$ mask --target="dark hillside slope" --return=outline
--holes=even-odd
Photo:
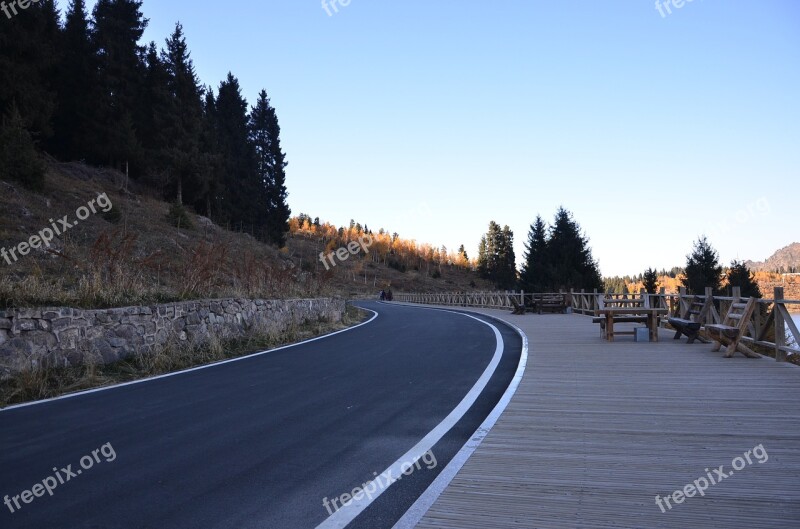
[[[370,295],[381,288],[416,290],[463,290],[475,285],[489,288],[470,271],[445,267],[440,278],[434,279],[413,269],[404,273],[357,256],[326,271],[318,260],[321,242],[301,237],[290,237],[285,248],[279,249],[260,242],[249,234],[230,231],[188,211],[183,217],[153,191],[127,179],[117,171],[89,167],[78,163],[57,163],[49,159],[44,191],[34,193],[15,182],[0,181],[0,252],[0,307],[42,305],[104,307],[187,299],[222,297],[277,298],[337,295],[356,297]],[[60,231],[47,246],[40,239]]]

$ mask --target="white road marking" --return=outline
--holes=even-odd
[[[522,338],[522,349],[517,369],[511,382],[495,407],[461,449],[415,502],[397,522],[392,529],[413,529],[419,522],[464,465],[488,434],[508,405],[522,380],[527,363],[529,345],[527,335],[519,328],[507,322],[502,322],[514,329]],[[491,315],[484,315],[495,319]]]
[[[497,344],[493,357],[481,376],[467,394],[451,413],[419,442],[380,474],[386,476],[397,476],[402,475],[402,465],[411,462],[415,462],[427,452],[463,417],[487,385],[499,364],[504,348],[504,343],[501,335],[497,327],[476,317],[463,313],[451,311],[443,311],[471,318],[490,327],[494,332]],[[342,507],[315,528],[324,529],[344,528],[366,509],[369,505],[391,486],[391,484],[372,494],[372,499],[365,496],[358,500],[353,500],[347,505]]]

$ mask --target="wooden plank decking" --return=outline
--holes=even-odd
[[[800,527],[800,368],[768,359],[722,358],[722,352],[710,352],[711,345],[672,340],[672,332],[662,330],[659,343],[637,343],[629,336],[610,344],[601,339],[599,328],[589,318],[576,315],[509,315],[507,311],[476,310],[502,318],[524,329],[531,343],[526,373],[513,399],[495,427],[419,523],[422,529],[623,527],[653,528],[658,527]],[[666,497],[724,464],[723,472],[730,472],[732,460],[761,444],[769,457],[762,465],[756,460],[704,492],[661,512],[654,496]]]

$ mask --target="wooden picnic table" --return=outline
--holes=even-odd
[[[641,315],[646,317],[646,324],[649,330],[650,341],[658,342],[658,336],[659,316],[667,313],[667,308],[654,308],[642,306],[619,306],[610,307],[606,306],[598,312],[605,317],[605,336],[608,341],[614,341],[614,334],[634,334],[634,331],[614,332],[614,323],[615,319],[627,319],[631,316]]]
[[[613,341],[615,334],[634,334],[636,331],[614,332],[614,323],[645,323],[649,331],[649,340],[658,342],[658,335],[659,317],[668,313],[666,308],[650,307],[649,297],[643,290],[639,295],[616,297],[607,297],[603,295],[598,296],[598,308],[595,321],[601,324],[602,336],[609,341]]]

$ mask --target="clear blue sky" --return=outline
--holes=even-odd
[[[800,236],[800,4],[795,1],[740,1],[694,0],[661,15],[652,1],[587,1],[355,0],[329,17],[319,0],[259,0],[230,2],[195,0],[144,1],[143,10],[151,22],[145,38],[162,44],[179,19],[183,24],[201,81],[216,87],[230,70],[239,78],[250,103],[265,87],[278,111],[288,161],[289,202],[294,214],[302,212],[342,225],[353,218],[375,230],[382,226],[410,238],[454,248],[463,243],[472,257],[490,219],[514,230],[518,264],[530,224],[539,212],[549,221],[560,204],[570,209],[587,233],[604,275],[638,273],[647,267],[682,265],[694,239],[705,232],[725,263],[734,258],[763,259]]]

